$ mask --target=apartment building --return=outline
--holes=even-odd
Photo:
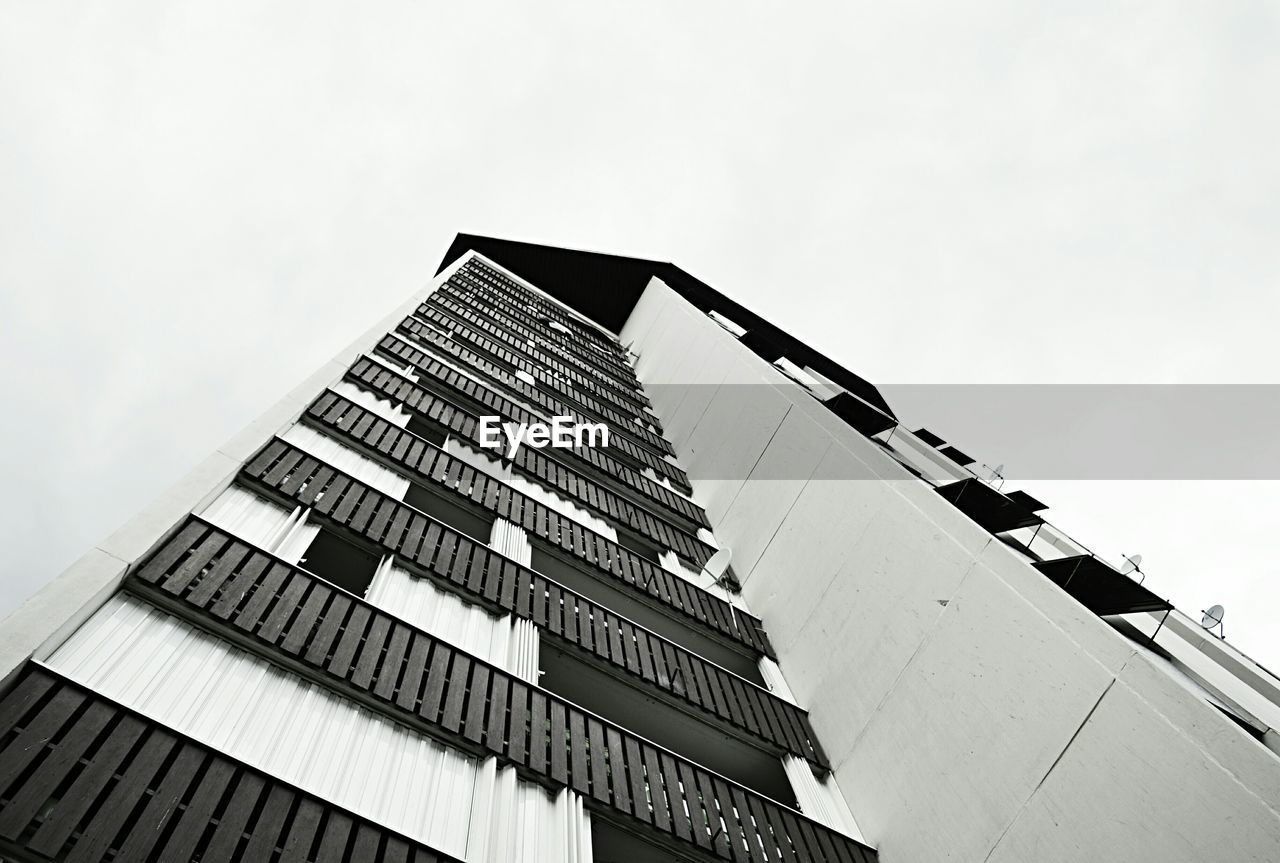
[[[1150,589],[1052,526],[1041,501],[987,481],[959,449],[926,430],[906,430],[874,386],[673,265],[459,234],[431,283],[0,625],[0,858],[18,860],[751,861],[1280,860],[1280,682]],[[528,431],[559,424],[609,433],[554,442]]]

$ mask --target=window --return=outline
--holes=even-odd
[[[358,596],[364,596],[374,576],[380,559],[378,555],[357,546],[326,528],[321,528],[299,562],[300,566],[331,583]]]

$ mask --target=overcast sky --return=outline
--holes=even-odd
[[[587,3],[75,3],[44,1],[0,5],[0,326],[3,378],[0,613],[6,613],[432,276],[454,233],[465,231],[672,260],[876,383],[1280,383],[1275,331],[1280,306],[1279,27],[1274,2],[977,2],[961,4]],[[1277,482],[1028,480],[1024,487],[1053,505],[1048,517],[1105,556],[1142,552],[1150,585],[1194,615],[1213,601],[1227,605],[1226,634],[1265,663],[1280,667]],[[976,439],[953,439],[987,464],[1007,460]],[[933,426],[925,406],[910,405],[908,422]]]

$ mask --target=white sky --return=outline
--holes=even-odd
[[[0,348],[4,358],[0,613],[7,612],[429,278],[457,230],[672,260],[877,383],[1280,382],[1274,325],[1280,312],[1280,128],[1277,6],[1261,2],[824,4],[732,3],[311,3],[71,3],[46,0],[0,6]],[[1191,613],[1222,601],[1232,642],[1279,667],[1276,482],[1028,482],[1027,489],[1054,505],[1049,517],[1105,556],[1143,552],[1149,584]],[[955,435],[963,449],[991,464],[1001,457]]]

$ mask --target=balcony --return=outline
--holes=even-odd
[[[252,550],[195,519],[158,550],[126,582],[126,589],[268,660],[452,746],[514,766],[523,778],[554,788],[573,787],[599,819],[645,836],[683,858],[746,861],[815,861],[821,863],[874,860],[874,851],[753,791],[463,652],[308,574]],[[478,576],[483,594],[499,596],[514,590],[522,575],[499,566]],[[477,571],[466,565],[468,578]]]
[[[498,482],[433,445],[425,449],[415,434],[386,422],[334,393],[325,393],[308,408],[305,418],[329,435],[336,438],[418,480],[450,491],[471,505],[521,524],[534,534],[574,552],[586,551],[586,546],[599,544],[589,536],[581,541],[572,539],[574,532],[584,528],[554,510],[509,488],[489,493],[489,486]],[[616,526],[628,528],[690,561],[706,561],[704,543],[694,541],[687,532],[619,500],[601,501],[598,497],[595,509]],[[610,547],[606,559],[635,555],[605,539]],[[599,565],[600,555],[584,554],[584,559],[593,566]],[[636,563],[648,569],[659,569],[646,562]],[[658,573],[646,573],[646,581],[658,577]],[[467,483],[458,484],[465,474]]]
[[[431,358],[426,358],[425,364],[420,367],[421,374],[420,387],[434,388],[441,397],[461,399],[507,420],[528,424],[545,420],[497,392]],[[568,451],[594,468],[612,476],[621,462],[639,470],[647,468],[666,478],[683,491],[689,492],[691,487],[683,471],[660,456],[631,442],[621,435],[611,435],[607,449],[575,448]]]
[[[350,369],[347,376],[352,382],[379,395],[402,403],[425,420],[442,427],[443,431],[467,441],[478,448],[480,443],[478,418],[475,414],[431,393],[374,361],[361,357]],[[707,518],[698,505],[627,467],[618,465],[613,472],[600,471],[621,488],[688,520],[705,526]],[[522,447],[512,461],[515,465],[538,480],[566,490],[573,488],[586,479],[581,473],[531,447]],[[585,480],[596,488],[606,485],[595,480]]]
[[[495,610],[525,618],[587,656],[638,676],[666,698],[677,698],[770,745],[825,765],[802,711],[733,674],[704,661],[679,644],[625,618],[539,572],[528,569],[410,507],[354,481],[279,441],[270,444],[247,470],[247,478],[256,487],[280,498],[282,489],[294,488],[296,493],[286,498],[290,506],[313,506],[315,514],[372,548],[375,554],[395,553],[402,563],[435,578],[441,584]],[[742,631],[761,637],[758,628]]]

